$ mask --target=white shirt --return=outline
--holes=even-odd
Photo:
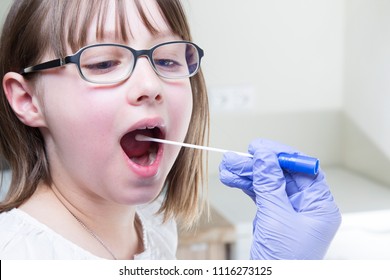
[[[4,260],[9,259],[13,260],[17,259],[22,260],[32,259],[41,260],[58,259],[63,260],[102,259],[73,243],[51,229],[23,211],[16,208],[0,214],[0,259]],[[176,223],[172,220],[162,223],[162,215],[154,215],[160,206],[160,202],[157,200],[150,204],[137,207],[137,213],[142,223],[143,233],[144,252],[133,257],[137,260],[150,260],[175,259],[177,246],[177,230]]]

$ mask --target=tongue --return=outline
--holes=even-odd
[[[152,135],[152,131],[150,130],[135,130],[125,135],[121,140],[121,145],[123,149],[129,158],[138,157],[149,153],[150,145],[151,147],[151,142],[145,141],[138,141],[134,138],[138,134],[140,134],[151,137]]]

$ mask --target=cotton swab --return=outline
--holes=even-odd
[[[303,173],[310,174],[314,175],[318,173],[319,164],[319,160],[315,158],[296,154],[280,153],[278,156],[279,163],[282,169],[286,169],[290,171]],[[231,152],[235,153],[239,155],[248,157],[253,158],[252,154],[239,152],[217,148],[210,147],[191,144],[162,139],[146,136],[141,134],[137,134],[134,138],[138,141],[149,141],[172,145],[180,146],[184,147],[197,149],[210,151],[222,153]]]
[[[238,152],[226,150],[224,149],[215,148],[204,146],[197,145],[179,142],[172,141],[163,139],[155,138],[139,134],[134,137],[138,141],[151,141],[166,144],[180,146],[197,149],[210,151],[224,153],[229,152],[233,152],[239,155],[250,157],[254,157],[251,154],[247,153]]]

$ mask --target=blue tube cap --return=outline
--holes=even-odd
[[[284,153],[280,153],[278,156],[279,163],[281,167],[281,168],[285,169],[289,171],[310,174],[315,175],[318,173],[319,165],[319,160],[316,158],[300,155],[296,153],[292,154]]]

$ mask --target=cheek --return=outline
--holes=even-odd
[[[193,108],[193,104],[192,91],[189,83],[184,89],[178,92],[171,98],[170,103],[170,111],[172,123],[172,129],[175,133],[175,139],[180,141],[184,141],[185,136],[187,133],[189,125],[191,118]]]
[[[109,105],[114,102],[112,95],[106,93],[97,91],[94,87],[88,85],[85,81],[81,79],[76,71],[70,67],[63,69],[61,75],[47,75],[44,98],[46,111],[48,117],[55,121],[56,120],[60,122],[64,125],[68,124],[76,129],[78,126],[83,124],[93,126],[97,123],[103,124],[105,119],[107,119],[107,113],[110,112],[110,106],[115,107],[115,104]]]
[[[189,84],[184,87],[171,87],[169,91],[166,91],[166,97],[165,101],[168,105],[166,109],[169,117],[169,121],[167,129],[166,139],[179,142],[184,142],[187,133],[191,118],[193,106],[192,92]],[[164,166],[166,167],[168,172],[176,160],[177,157],[181,148],[181,147],[174,145],[165,145],[164,151],[166,156]]]
[[[51,91],[46,91],[45,102],[45,115],[47,126],[56,147],[56,149],[62,149],[66,152],[77,154],[81,156],[89,150],[95,151],[95,155],[98,156],[99,147],[107,145],[110,143],[107,135],[111,134],[113,128],[114,114],[113,114],[118,106],[109,98],[104,95],[99,95],[95,94],[86,88],[77,87],[77,83],[71,84],[56,91],[51,88]]]
[[[105,129],[112,121],[112,116],[110,113],[110,103],[103,100],[101,101],[87,97],[85,98],[74,98],[73,100],[63,99],[52,100],[47,106],[46,115],[50,124],[51,121],[51,128],[55,129],[57,127],[69,133],[72,131],[77,132],[81,132],[83,133],[78,135],[86,135],[88,131],[101,130]]]

